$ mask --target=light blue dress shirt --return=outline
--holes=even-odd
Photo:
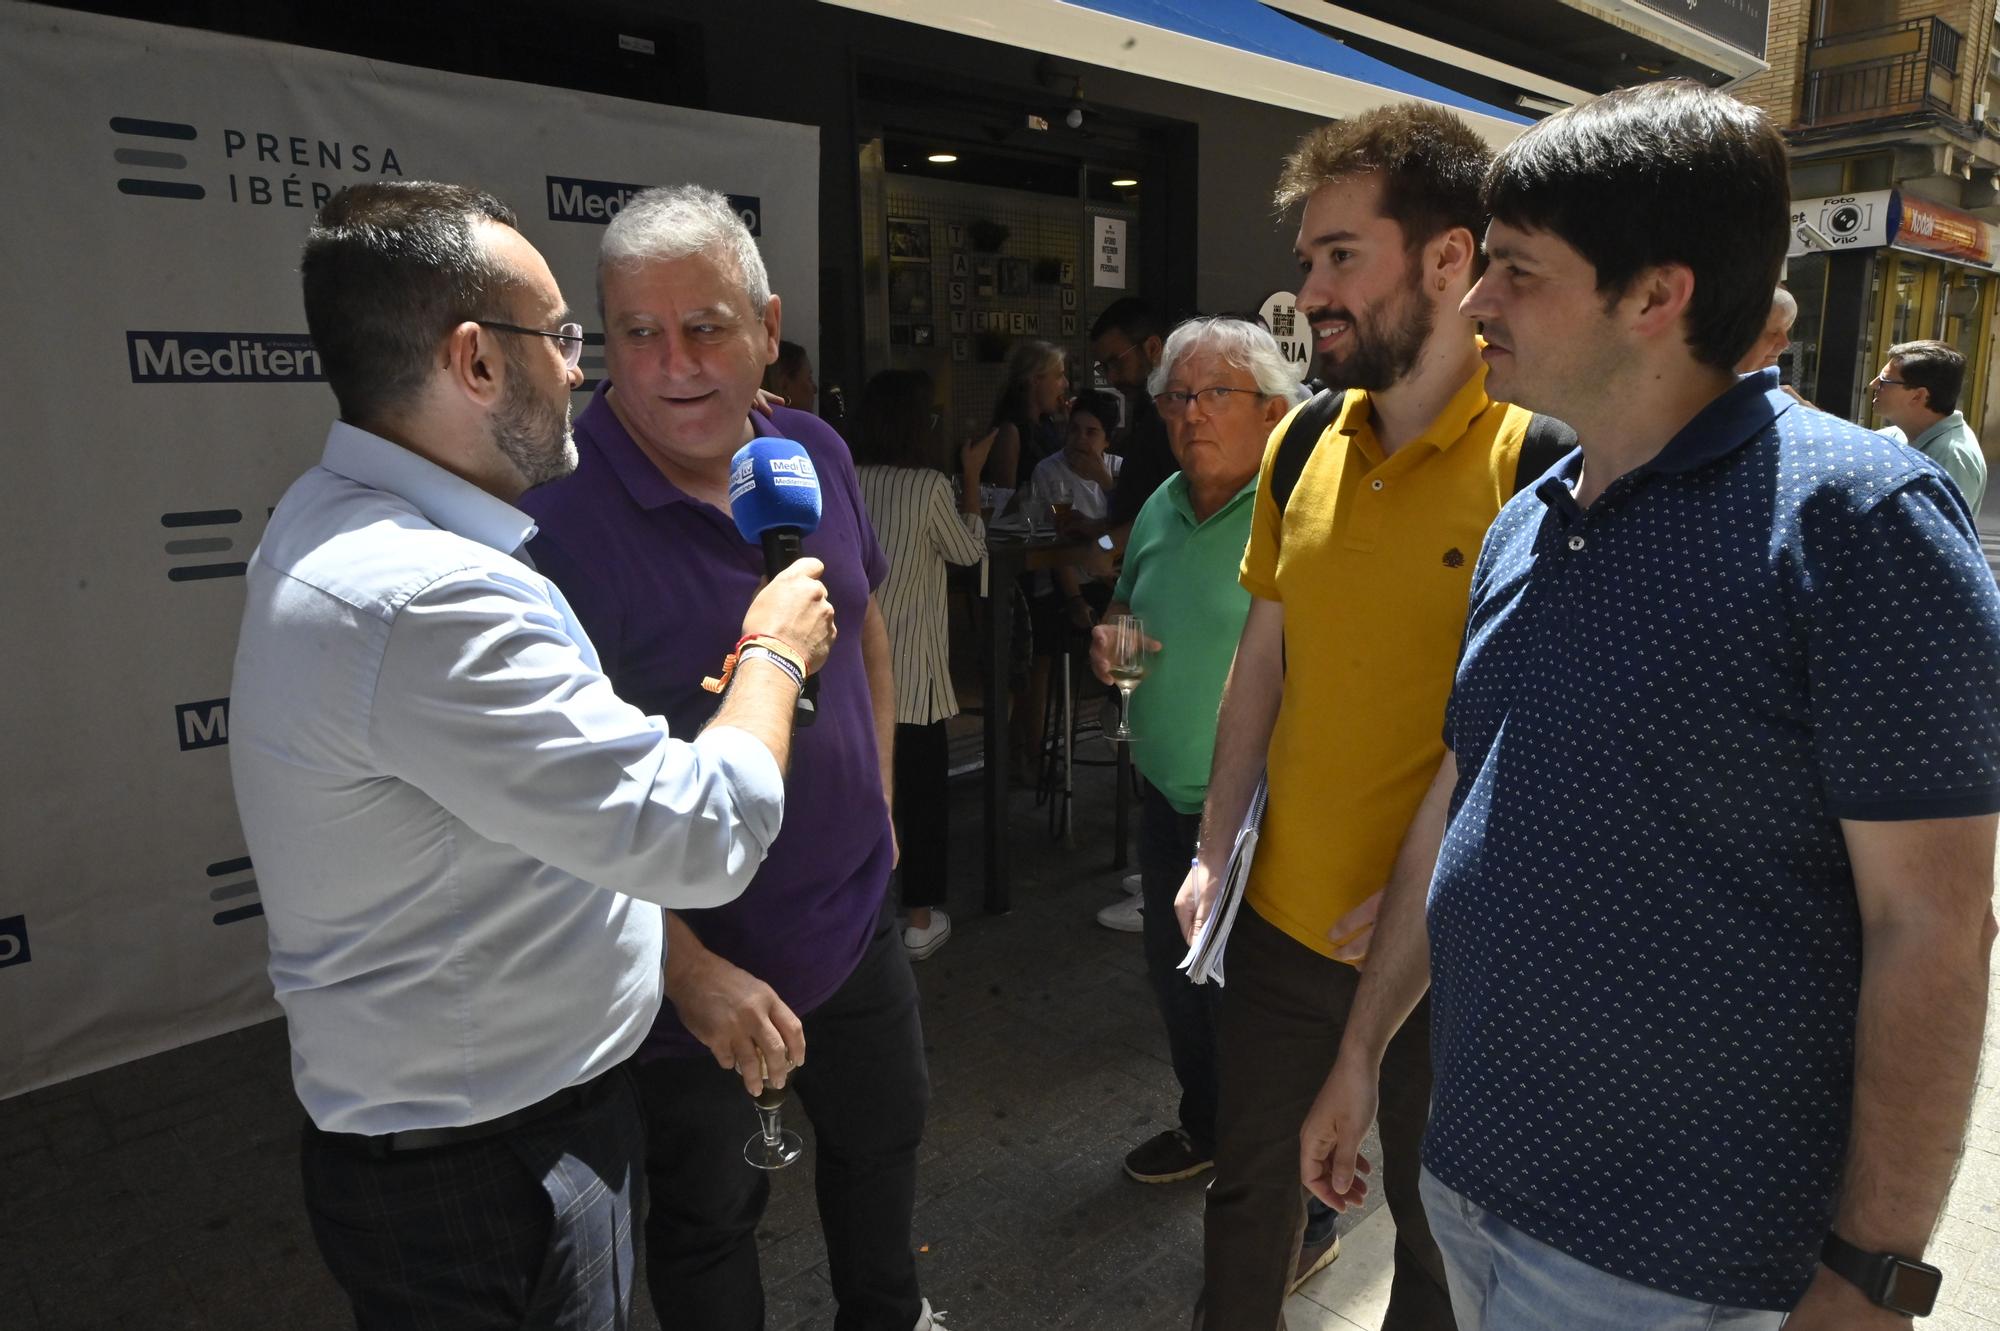
[[[560,591],[526,562],[521,548],[535,528],[524,513],[393,443],[340,422],[331,428],[321,465],[301,476],[276,508],[250,569],[232,690],[230,755],[237,803],[265,905],[273,986],[289,1022],[296,1092],[323,1130],[373,1134],[486,1122],[610,1069],[638,1046],[662,1002],[662,906],[704,908],[734,900],[749,882],[781,824],[784,780],[771,753],[745,731],[713,725],[689,743],[617,698]]]

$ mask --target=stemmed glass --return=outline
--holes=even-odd
[[[1130,695],[1147,673],[1147,640],[1141,618],[1131,615],[1119,615],[1106,620],[1111,639],[1109,646],[1109,674],[1120,695],[1119,719],[1115,727],[1106,737],[1113,742],[1128,742],[1134,738],[1129,723]]]
[[[803,1150],[803,1143],[798,1134],[781,1126],[781,1112],[787,1096],[787,1088],[773,1086],[766,1080],[763,1090],[752,1098],[760,1119],[760,1130],[747,1141],[744,1152],[745,1160],[756,1168],[769,1171],[784,1168],[798,1159]]]

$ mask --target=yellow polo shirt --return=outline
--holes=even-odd
[[[1488,398],[1482,363],[1423,434],[1385,459],[1373,430],[1369,395],[1353,389],[1309,459],[1281,519],[1270,496],[1270,471],[1290,416],[1275,429],[1265,453],[1240,581],[1253,595],[1283,603],[1287,666],[1280,709],[1268,755],[1270,795],[1246,898],[1259,914],[1307,947],[1331,956],[1330,926],[1384,885],[1407,827],[1443,756],[1442,723],[1463,634],[1471,576],[1484,534],[1511,491],[1530,412]]]

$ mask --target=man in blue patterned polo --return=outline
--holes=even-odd
[[[1785,150],[1762,113],[1690,82],[1626,89],[1543,121],[1498,155],[1486,184],[1488,268],[1462,307],[1483,325],[1493,393],[1570,422],[1582,447],[1500,512],[1480,555],[1446,729],[1449,752],[1391,875],[1340,1056],[1301,1134],[1301,1173],[1314,1192],[1345,1206],[1367,1191],[1354,1151],[1373,1111],[1380,1050],[1430,985],[1436,1090],[1421,1182],[1461,1328],[1898,1328],[1929,1309],[1940,1276],[1921,1261],[1960,1150],[1982,1042],[2000,789],[2000,601],[1960,495],[1931,461],[1780,393],[1776,372],[1732,373],[1764,321],[1786,243]]]

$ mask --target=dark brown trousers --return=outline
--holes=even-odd
[[[1304,1227],[1304,1193],[1299,1180],[1299,1134],[1303,1120],[1334,1062],[1359,981],[1357,970],[1312,951],[1264,920],[1247,905],[1241,907],[1228,942],[1216,1033],[1220,1095],[1214,1177],[1207,1196],[1205,1226],[1205,1286],[1194,1324],[1203,1331],[1272,1331],[1283,1326],[1282,1305]],[[1389,1045],[1382,1072],[1378,1123],[1382,1152],[1370,1185],[1383,1189],[1397,1229],[1394,1276],[1383,1331],[1455,1331],[1444,1269],[1419,1197],[1420,1148],[1431,1097],[1428,997]]]

